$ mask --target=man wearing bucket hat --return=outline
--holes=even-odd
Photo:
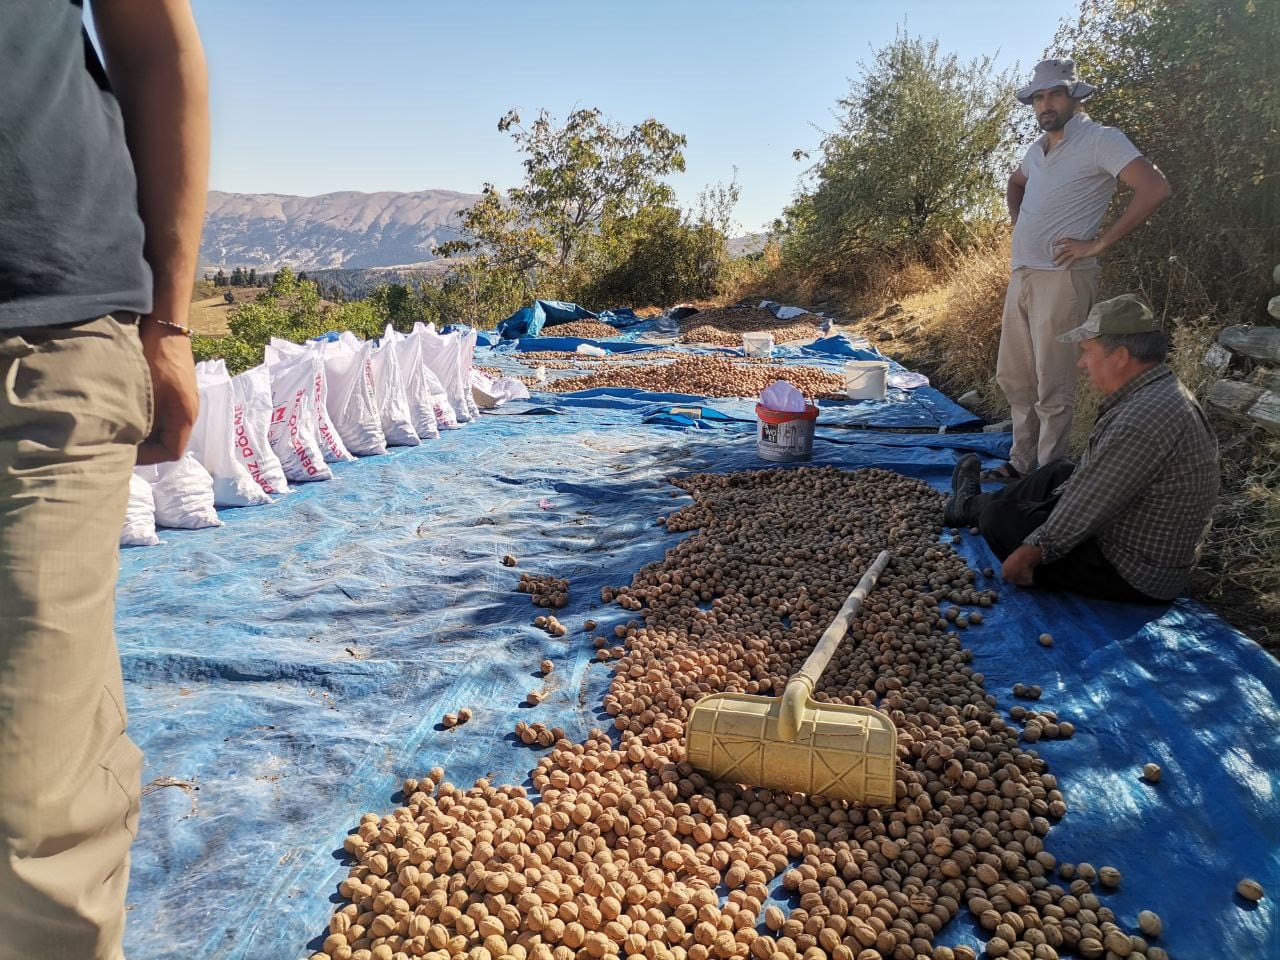
[[[1170,600],[1185,589],[1218,494],[1217,441],[1200,406],[1165,363],[1168,343],[1153,312],[1138,297],[1128,294],[1094,305],[1084,323],[1056,339],[1079,349],[1078,366],[1105,399],[1078,466],[1062,459],[1039,468],[994,494],[980,493],[980,460],[968,454],[955,467],[945,519],[953,525],[977,525],[1002,564],[1002,576],[1013,584],[1055,587],[1116,600]]]
[[[1031,83],[1016,92],[1017,99],[1033,108],[1043,135],[1033,143],[1006,185],[1008,206],[1013,225],[1011,276],[1003,311],[996,378],[1010,405],[1014,439],[1009,461],[986,476],[1005,482],[1066,456],[1073,412],[1076,376],[1074,350],[1057,342],[1057,335],[1083,322],[1097,294],[1098,256],[1144,223],[1170,195],[1169,183],[1121,131],[1093,122],[1079,107],[1097,88],[1079,78],[1071,59],[1049,59],[1037,64]],[[1117,185],[1117,178],[1134,192],[1124,212],[1104,231],[1098,232]]]

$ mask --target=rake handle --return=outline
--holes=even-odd
[[[847,598],[833,621],[823,633],[814,649],[798,672],[789,680],[783,692],[779,718],[779,736],[788,741],[794,741],[798,733],[804,707],[811,696],[821,676],[847,632],[850,623],[868,594],[875,588],[879,577],[891,559],[889,550],[882,550]]]

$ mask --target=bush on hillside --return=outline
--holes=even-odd
[[[727,249],[727,235],[739,193],[736,183],[714,185],[701,195],[696,213],[687,213],[674,206],[649,207],[624,221],[607,222],[593,239],[586,270],[567,298],[595,306],[672,304],[678,301],[711,297],[720,292],[730,260]]]
[[[863,263],[869,276],[883,263],[932,262],[942,249],[969,246],[1003,210],[1001,186],[1014,160],[1016,136],[1012,121],[1012,75],[994,72],[990,57],[963,63],[953,55],[941,56],[937,40],[926,41],[900,32],[894,42],[880,50],[870,64],[864,64],[847,97],[838,102],[843,112],[838,129],[822,141],[822,157],[812,170],[812,187],[787,210],[783,224],[785,253],[817,273],[846,278]]]

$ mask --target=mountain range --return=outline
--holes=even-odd
[[[459,214],[477,200],[480,195],[444,190],[427,190],[407,193],[389,192],[367,193],[348,191],[305,197],[268,193],[250,194],[209,191],[199,259],[202,272],[230,271],[237,267],[272,270],[286,264],[299,271],[361,271],[422,265],[438,259],[437,246],[459,237]],[[730,255],[737,256],[760,251],[766,235],[755,234],[729,240]]]
[[[200,251],[201,270],[232,269],[237,266],[273,269],[286,264],[298,270],[347,269],[419,264],[437,259],[436,247],[459,236],[458,215],[478,199],[478,195],[445,190],[427,190],[407,193],[386,192],[370,193],[347,191],[308,197],[275,194],[209,193]]]

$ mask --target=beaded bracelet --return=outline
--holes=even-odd
[[[153,315],[149,315],[143,318],[165,327],[176,331],[187,337],[193,336],[194,332],[192,328],[181,324],[159,318]]]

